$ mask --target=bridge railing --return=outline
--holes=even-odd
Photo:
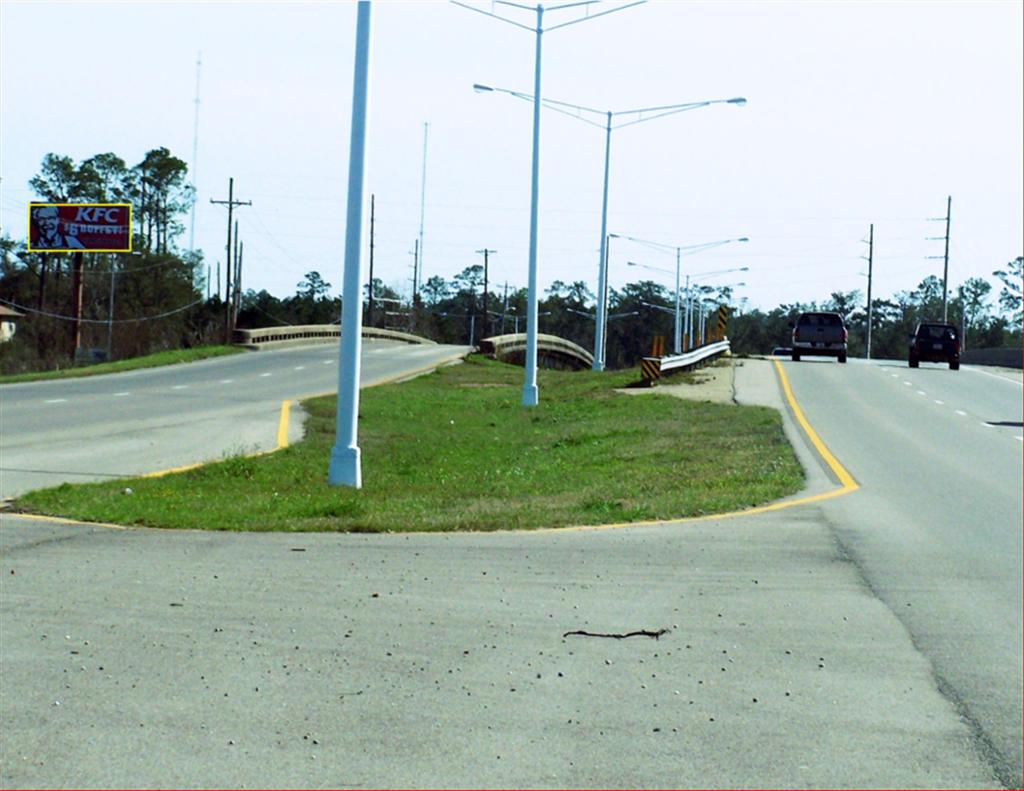
[[[232,344],[250,349],[279,348],[292,345],[316,343],[332,343],[340,340],[340,325],[296,325],[254,329],[235,329]],[[435,344],[434,341],[407,333],[371,327],[362,327],[362,337],[400,341],[417,344]]]
[[[726,338],[721,341],[705,345],[680,355],[661,357],[646,357],[641,359],[641,376],[643,383],[647,386],[652,386],[661,378],[662,374],[669,371],[688,370],[707,364],[730,350],[729,340]]]
[[[593,364],[593,357],[591,353],[574,343],[558,336],[537,333],[538,352],[545,353],[552,353],[577,360],[589,367]],[[523,333],[494,336],[480,340],[480,351],[485,354],[500,359],[525,351],[527,344],[527,334]]]

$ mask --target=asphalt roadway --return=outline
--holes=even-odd
[[[783,365],[802,413],[841,466],[826,464],[789,413],[771,362],[747,361],[735,370],[737,400],[778,406],[808,474],[808,489],[783,508],[727,518],[604,529],[429,535],[232,534],[107,528],[0,515],[2,749],[0,785],[10,787],[604,787],[995,788],[1020,786],[1021,614],[1021,398],[1019,374],[813,361]]]
[[[282,402],[338,390],[338,347],[336,343],[249,353],[104,376],[34,382],[0,386],[0,417],[3,427],[3,445],[0,460],[0,499],[10,498],[29,490],[71,482],[138,475],[221,458],[227,455],[272,450],[277,446]],[[361,386],[369,386],[462,358],[470,347],[363,340]],[[301,414],[289,421],[289,441],[301,438]]]

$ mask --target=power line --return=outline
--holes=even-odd
[[[157,315],[145,317],[112,321],[108,319],[93,320],[53,313],[37,310],[0,298],[0,302],[21,311],[50,318],[66,321],[72,321],[81,323],[102,324],[117,323],[115,324],[138,323],[161,319],[182,312],[203,302],[202,298],[170,311]]]

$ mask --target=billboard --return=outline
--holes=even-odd
[[[131,203],[30,203],[28,208],[29,234],[28,251],[33,252],[131,252],[132,238]]]

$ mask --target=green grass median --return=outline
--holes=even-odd
[[[364,488],[328,487],[326,474],[334,433],[335,397],[306,400],[306,439],[270,455],[234,458],[162,477],[56,487],[19,497],[15,509],[84,520],[168,528],[256,531],[341,531],[362,532],[524,529],[681,518],[731,511],[760,505],[796,492],[803,486],[803,472],[783,432],[780,413],[772,409],[689,401],[655,393],[632,397],[614,391],[636,380],[636,372],[539,372],[540,405],[530,409],[520,406],[523,369],[472,356],[468,361],[404,383],[366,389],[361,394],[359,437]]]

